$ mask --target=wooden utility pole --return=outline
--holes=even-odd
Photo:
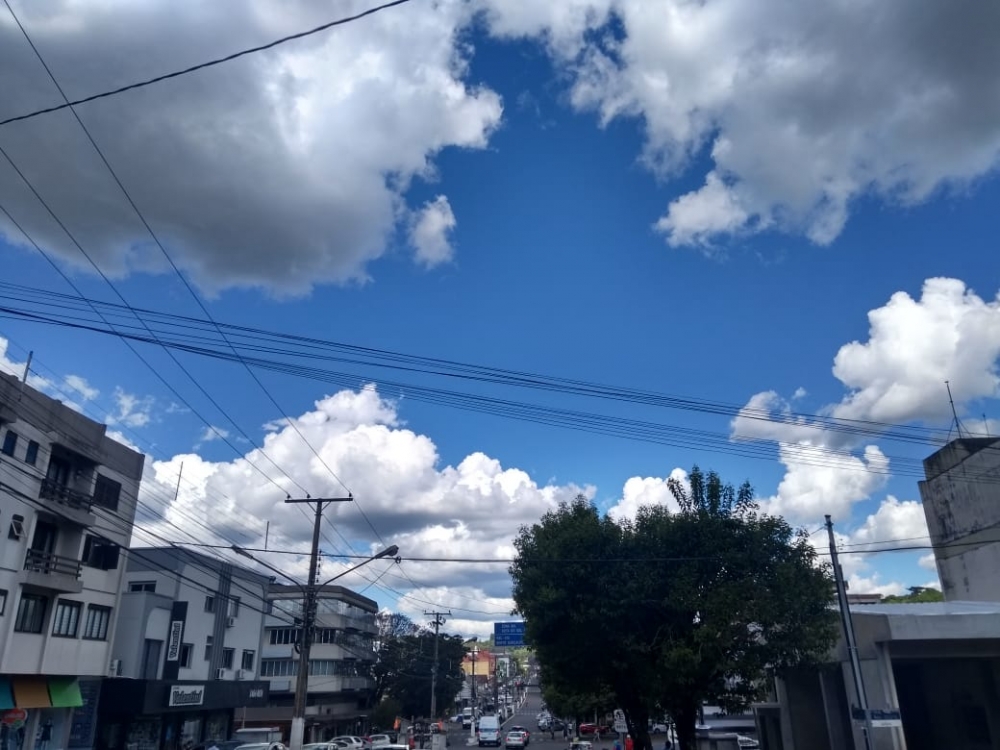
[[[432,623],[434,627],[434,644],[431,680],[430,720],[434,722],[437,718],[437,696],[436,692],[439,666],[439,629],[445,622],[445,616],[451,616],[451,611],[441,612],[432,611],[430,612],[424,612],[425,616],[432,617]]]

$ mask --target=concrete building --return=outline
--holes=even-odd
[[[101,677],[108,672],[124,562],[121,552],[131,537],[144,456],[106,436],[106,427],[9,376],[0,373],[0,597],[0,722],[5,750],[92,748],[97,693]]]
[[[375,659],[374,641],[377,634],[376,616],[378,609],[376,602],[340,586],[328,585],[320,588],[315,631],[310,655],[305,737],[307,742],[318,741],[342,734],[362,734],[367,727],[369,699],[374,686],[370,671]],[[266,618],[260,666],[261,678],[270,682],[269,707],[247,711],[247,722],[252,725],[274,725],[289,730],[292,716],[295,684],[299,666],[297,648],[303,601],[301,588],[273,583],[269,588],[268,597],[272,605]]]
[[[883,710],[887,726],[874,727],[873,750],[988,750],[1000,746],[1000,603],[946,602],[919,604],[873,604],[851,607],[866,694],[871,708]],[[755,706],[762,750],[865,750],[860,724],[852,720],[851,707],[858,705],[847,649],[842,638],[825,666],[800,670],[777,680],[773,703]]]
[[[175,750],[204,741],[228,739],[245,708],[267,705],[268,683],[257,681],[269,578],[213,557],[174,547],[132,549],[129,554],[123,581],[118,625],[113,644],[110,677],[102,686],[99,716],[99,740],[102,747],[136,750]]]
[[[977,601],[1000,602],[1000,464],[1000,438],[958,438],[924,460],[926,481],[920,482],[920,491],[943,593],[946,601]]]

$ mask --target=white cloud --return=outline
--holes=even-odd
[[[883,582],[881,577],[877,572],[869,576],[851,575],[846,577],[848,592],[852,594],[860,594],[877,593],[885,596],[907,594],[908,587],[897,581]]]
[[[454,255],[454,248],[451,241],[451,234],[458,224],[446,195],[439,195],[432,201],[428,201],[414,217],[410,230],[409,238],[419,262],[428,267],[432,267],[451,260]]]
[[[926,570],[937,571],[936,560],[933,553],[928,553],[928,554],[921,556],[918,562],[919,566]],[[936,587],[940,588],[940,584],[936,584]]]
[[[1000,49],[993,43],[1000,13],[995,6],[963,1],[960,8],[906,2],[805,4],[782,0],[750,5],[736,0],[693,3],[682,0],[593,0],[589,2],[488,2],[494,32],[515,35],[545,34],[553,54],[571,78],[574,106],[597,112],[603,125],[619,118],[640,118],[647,137],[642,160],[659,174],[669,174],[689,164],[707,146],[712,164],[705,172],[704,186],[674,200],[659,225],[671,244],[707,242],[714,235],[751,231],[766,227],[803,233],[817,243],[829,243],[841,232],[853,201],[871,194],[890,204],[914,204],[942,188],[963,186],[995,169],[1000,153],[1000,133],[991,125],[1000,114],[1000,99],[988,72],[1000,66]],[[605,26],[610,11],[619,22],[613,29]]]
[[[107,414],[106,421],[108,425],[123,425],[130,428],[137,428],[146,426],[152,419],[152,409],[155,402],[151,396],[142,397],[129,393],[118,387],[114,392],[115,412]]]
[[[80,376],[71,374],[66,376],[64,379],[65,386],[71,390],[76,392],[82,396],[84,400],[89,401],[95,399],[99,396],[99,390],[90,386],[86,379]]]
[[[616,521],[620,521],[635,518],[639,508],[646,505],[663,506],[667,508],[672,512],[677,512],[679,508],[668,486],[668,479],[674,479],[686,486],[688,481],[687,472],[679,468],[675,468],[667,478],[651,477],[632,477],[627,480],[624,485],[621,498],[608,511],[609,516]]]
[[[475,8],[460,0],[443,0],[434,4],[399,7],[256,55],[103,101],[82,113],[93,135],[176,261],[204,290],[257,286],[279,294],[305,293],[316,283],[367,280],[366,264],[382,255],[398,223],[406,216],[405,195],[412,180],[434,176],[433,160],[444,148],[483,148],[502,117],[501,99],[492,89],[467,83],[472,47],[462,39]],[[196,2],[82,4],[58,0],[43,7],[26,1],[14,7],[70,97],[152,76],[364,9],[365,2],[346,0],[333,6],[293,0],[276,9],[262,0],[225,8]],[[115,276],[137,271],[169,271],[71,117],[51,115],[4,128],[5,147],[101,266]],[[4,19],[0,68],[11,73],[0,116],[15,115],[51,104],[59,98],[24,42]],[[79,259],[9,171],[0,174],[0,199],[46,246],[72,264]],[[13,243],[23,239],[6,225],[0,225]]]
[[[869,339],[863,343],[855,341],[840,348],[834,360],[833,374],[851,391],[832,410],[833,415],[842,418],[896,422],[949,420],[950,408],[944,383],[949,380],[956,401],[963,404],[981,397],[996,397],[1000,391],[997,361],[1000,356],[1000,299],[986,302],[957,279],[933,278],[925,281],[920,300],[915,300],[903,291],[895,293],[886,305],[869,312]]]
[[[890,494],[880,505],[876,512],[867,516],[864,522],[850,533],[846,547],[856,551],[874,551],[905,546],[915,546],[929,543],[929,535],[922,504],[916,501],[901,501]]]
[[[206,425],[199,436],[196,444],[196,448],[205,443],[220,440],[224,440],[229,438],[231,434],[229,430],[213,425]]]

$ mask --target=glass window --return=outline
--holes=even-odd
[[[250,671],[254,670],[255,651],[253,650],[242,650],[241,669],[243,670]]]
[[[88,534],[85,539],[82,561],[83,565],[102,570],[110,570],[117,569],[120,555],[120,547],[112,541]]]
[[[134,581],[129,583],[129,592],[149,592],[154,593],[156,589],[156,585],[155,581]]]
[[[47,603],[47,598],[41,595],[28,593],[22,593],[15,623],[15,631],[18,632],[39,634],[43,632]]]
[[[228,617],[238,617],[239,613],[240,603],[240,597],[231,597],[229,601],[229,606]]]
[[[98,475],[96,481],[93,499],[95,505],[113,511],[117,511],[120,497],[121,488],[121,484],[103,475]]]
[[[193,648],[193,644],[187,643],[182,643],[179,656],[179,666],[185,668],[189,668],[190,666]]]
[[[7,598],[7,590],[3,589],[0,589],[0,616],[5,615],[5,610]]]
[[[224,647],[222,651],[222,668],[227,669],[232,669],[234,661],[234,649]]]
[[[23,524],[25,519],[20,515],[13,515],[9,529],[8,536],[11,539],[17,541],[21,540],[25,535]]]
[[[210,662],[212,657],[213,636],[206,636],[206,643],[204,651],[204,660]]]
[[[77,636],[81,610],[83,605],[79,602],[64,600],[58,600],[53,617],[52,636],[74,638]]]
[[[39,443],[35,441],[29,441],[26,451],[25,460],[26,464],[36,465],[39,448]]]
[[[3,454],[12,457],[14,454],[18,438],[18,434],[13,431],[8,429],[4,437],[2,447],[0,450]]]
[[[106,640],[108,628],[110,622],[111,608],[98,605],[89,605],[87,612],[85,625],[82,638],[92,640]]]
[[[205,597],[204,611],[208,613],[215,613],[215,597],[210,595]]]

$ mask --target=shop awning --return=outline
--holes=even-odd
[[[52,707],[71,708],[80,707],[84,704],[77,679],[72,677],[53,677],[48,679],[48,687]]]
[[[11,678],[16,705],[19,708],[42,708],[51,706],[47,681],[42,677],[22,677],[16,676]]]
[[[0,710],[10,709],[15,707],[15,705],[10,681],[4,677],[0,677]]]

